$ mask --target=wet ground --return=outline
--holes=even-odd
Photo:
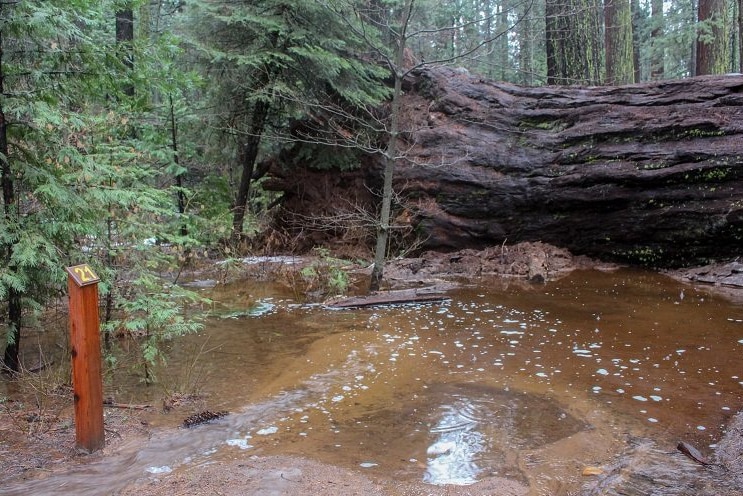
[[[182,419],[153,412],[147,419],[155,429],[151,438],[124,446],[110,457],[37,481],[23,481],[0,488],[0,494],[52,494],[60,486],[79,495],[128,490],[136,480],[139,494],[165,494],[168,482],[218,464],[259,463],[257,457],[298,457],[374,480],[434,488],[465,488],[497,483],[504,494],[654,494],[713,494],[740,494],[721,470],[695,464],[674,449],[682,439],[712,458],[729,419],[742,405],[743,375],[739,359],[743,346],[743,307],[657,274],[626,269],[615,271],[577,271],[555,282],[526,286],[496,279],[478,279],[474,284],[451,291],[447,303],[338,311],[299,301],[284,286],[262,282],[244,281],[200,289],[216,301],[205,331],[175,342],[163,381],[173,383],[197,380],[208,395],[207,409],[231,411],[227,417],[193,429],[176,429]],[[162,392],[137,388],[123,369],[111,378],[107,392],[121,402],[155,402]],[[348,487],[328,494],[353,494]]]

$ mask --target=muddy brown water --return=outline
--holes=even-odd
[[[529,486],[531,494],[648,494],[638,481],[610,479],[610,467],[636,466],[639,474],[652,463],[658,480],[721,477],[717,471],[704,471],[674,451],[678,440],[685,440],[711,455],[728,419],[743,405],[743,306],[653,273],[623,269],[615,272],[578,271],[558,281],[532,287],[485,280],[451,291],[447,303],[339,310],[300,303],[284,286],[248,281],[201,290],[216,301],[204,332],[174,341],[163,381],[180,382],[197,381],[208,395],[209,410],[230,410],[228,417],[193,429],[179,429],[173,424],[159,424],[151,440],[127,445],[108,458],[36,481],[25,481],[0,488],[0,494],[53,494],[62,487],[71,494],[105,494],[139,479],[241,456],[293,454],[356,470],[378,478],[464,486],[490,476],[513,478]],[[123,373],[108,389],[121,401],[142,402],[157,396],[152,388],[126,387]],[[597,466],[607,471],[601,484],[580,475],[584,468]]]

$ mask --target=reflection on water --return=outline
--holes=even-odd
[[[485,437],[477,428],[477,422],[463,415],[459,409],[450,405],[446,405],[440,421],[431,431],[437,436],[435,442],[426,449],[428,457],[426,470],[422,479],[427,483],[438,484],[468,485],[476,482],[481,471],[475,460],[478,454],[485,450]]]
[[[431,443],[427,449],[427,465],[423,480],[429,483],[465,485],[477,482],[483,474],[505,476],[522,481],[527,478],[518,463],[519,453],[527,449],[537,449],[583,431],[589,427],[568,413],[554,401],[544,396],[470,384],[433,385],[420,410],[431,412],[429,422]]]
[[[250,281],[203,290],[217,301],[214,316],[203,333],[173,342],[166,380],[176,381],[194,366],[193,348],[206,350],[197,359],[204,372],[203,390],[209,394],[209,409],[234,412],[225,421],[194,432],[165,430],[162,438],[141,448],[125,462],[112,459],[97,466],[98,472],[122,474],[120,484],[137,477],[153,477],[152,470],[181,470],[193,464],[255,454],[295,454],[362,471],[376,477],[399,480],[421,480],[434,484],[468,484],[490,477],[505,477],[527,483],[535,495],[577,494],[586,482],[580,474],[583,467],[608,465],[635,456],[628,439],[649,439],[660,454],[645,458],[657,464],[683,439],[710,453],[727,418],[740,407],[743,378],[739,357],[743,347],[743,308],[658,275],[635,271],[577,272],[557,282],[525,289],[490,280],[451,292],[451,302],[339,311],[298,304],[287,289]],[[115,392],[136,403],[143,392],[117,379]],[[670,481],[686,466],[665,472]],[[160,425],[175,424],[180,420],[164,417]]]

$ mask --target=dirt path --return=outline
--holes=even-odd
[[[248,458],[191,468],[163,477],[138,482],[125,489],[119,495],[126,496],[222,495],[227,496],[310,495],[417,496],[429,495],[433,496],[454,494],[475,496],[486,495],[514,496],[527,494],[528,488],[510,480],[495,478],[483,480],[471,486],[434,486],[418,483],[391,481],[374,481],[359,472],[339,468],[303,458],[279,456],[252,456]]]

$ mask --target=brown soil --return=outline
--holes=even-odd
[[[263,457],[253,456],[248,459],[204,466],[187,472],[135,484],[122,491],[120,496],[155,496],[180,494],[237,496],[252,495],[357,495],[432,496],[456,494],[477,496],[484,495],[514,496],[527,494],[528,488],[510,480],[495,478],[483,480],[466,488],[459,487],[432,486],[424,484],[393,481],[374,481],[360,473],[328,465],[304,458],[281,456],[271,456]]]
[[[122,409],[106,409],[104,416],[106,448],[90,456],[75,449],[75,431],[71,392],[67,394],[55,394],[44,397],[43,402],[36,401],[41,395],[24,391],[18,394],[12,399],[5,399],[0,405],[0,489],[5,481],[36,478],[80,462],[101,458],[113,453],[122,442],[140,437],[145,438],[149,430],[141,411]]]
[[[539,242],[529,242],[515,245],[495,247],[479,250],[466,249],[453,253],[425,252],[416,258],[397,259],[389,262],[385,267],[385,278],[392,287],[415,284],[428,284],[442,278],[449,280],[471,280],[478,277],[495,276],[513,281],[520,281],[526,284],[532,284],[560,278],[573,270],[593,268],[605,270],[616,269],[616,265],[596,261],[586,257],[572,255],[569,251]]]
[[[189,468],[135,482],[119,493],[125,496],[222,495],[282,495],[287,494],[362,495],[524,495],[529,489],[517,482],[498,478],[488,478],[470,486],[433,486],[417,482],[371,479],[361,472],[343,469],[306,458],[283,456],[252,456]],[[107,445],[105,449],[91,455],[76,453],[71,392],[68,386],[56,386],[42,391],[33,379],[21,378],[8,399],[0,395],[0,489],[5,481],[37,478],[79,463],[102,459],[115,453],[125,440],[146,439],[153,416],[165,415],[186,417],[198,409],[199,405],[183,402],[168,411],[107,408],[105,420]],[[498,247],[482,251],[466,250],[451,254],[425,253],[418,258],[391,261],[386,268],[385,276],[389,287],[414,286],[438,281],[497,275],[530,285],[557,278],[577,268],[614,269],[612,265],[599,263],[541,243],[526,243],[509,247]],[[718,448],[717,461],[725,465],[736,483],[743,484],[743,461],[743,414],[734,418]],[[722,266],[702,270],[710,287],[732,292],[730,286],[721,283],[720,279],[738,274],[737,265],[726,268]],[[669,274],[682,280],[699,282],[699,272],[679,271]],[[738,289],[731,296],[743,299]],[[710,278],[717,274],[719,280]]]

